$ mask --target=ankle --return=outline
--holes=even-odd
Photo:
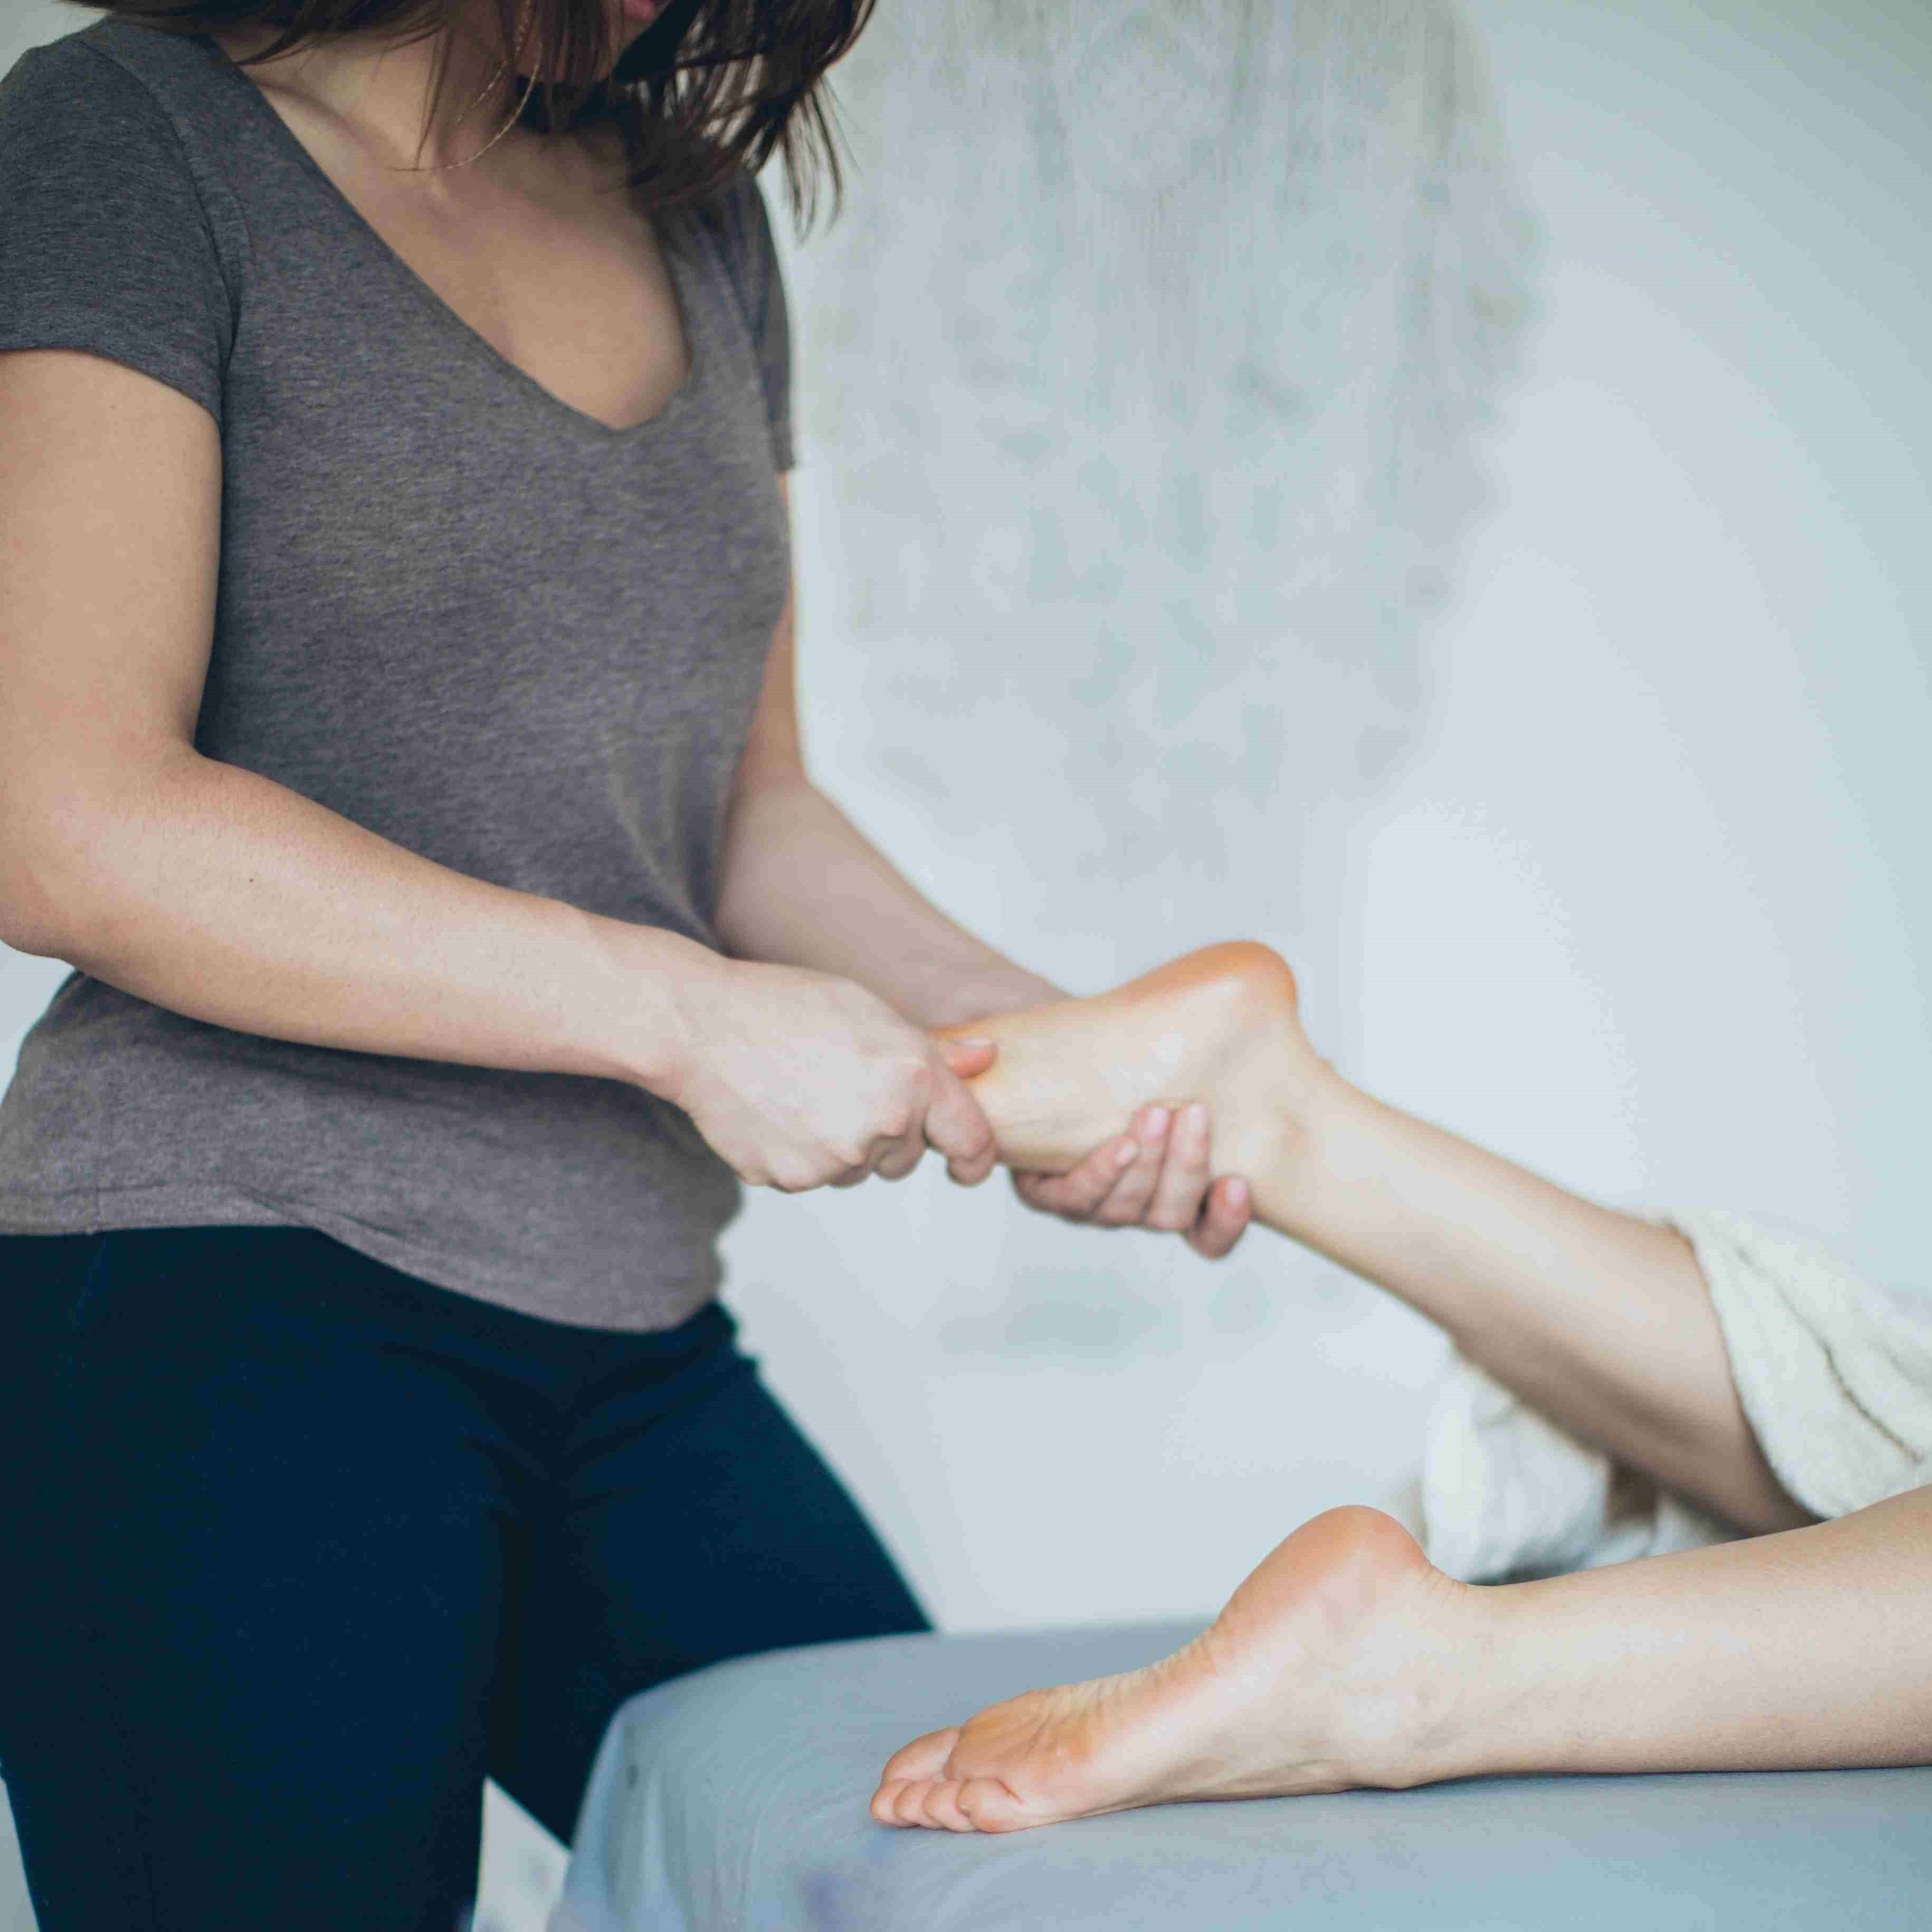
[[[1498,1767],[1490,1762],[1509,1647],[1507,1619],[1497,1616],[1493,1592],[1432,1570],[1418,1578],[1416,1605],[1395,1642],[1402,1653],[1389,1670],[1389,1689],[1382,1700],[1351,1712],[1352,1772],[1360,1784],[1398,1790],[1484,1773]]]
[[[1353,1102],[1361,1097],[1328,1063],[1310,1054],[1285,1072],[1278,1071],[1270,1084],[1267,1103],[1222,1143],[1217,1132],[1216,1168],[1249,1179],[1259,1215],[1278,1231],[1300,1240],[1318,1227],[1324,1181],[1331,1166],[1331,1150],[1351,1132]]]

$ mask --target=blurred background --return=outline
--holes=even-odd
[[[1932,531],[1931,14],[1915,0],[1401,0],[1368,8],[1336,0],[886,0],[837,89],[854,165],[843,218],[799,242],[774,169],[765,179],[793,298],[802,464],[796,476],[804,712],[814,776],[955,916],[1072,991],[1090,992],[1212,939],[1258,935],[1294,960],[1318,1045],[1354,1079],[1585,1192],[1625,1206],[1727,1205],[1818,1234],[1880,1281],[1932,1286],[1922,1217],[1932,1045],[1920,962],[1932,958]],[[1211,1266],[1168,1238],[1066,1229],[1022,1210],[1000,1180],[968,1193],[929,1166],[904,1184],[795,1198],[755,1195],[728,1239],[728,1294],[770,1378],[866,1502],[941,1624],[959,1630],[1208,1612],[1282,1533],[1331,1504],[1389,1498],[1414,1470],[1442,1341],[1391,1301],[1264,1232]],[[480,1922],[508,1932],[555,1874],[554,1850],[494,1830]],[[0,951],[0,1078],[64,969]],[[50,0],[4,0],[0,65],[83,18]],[[32,1924],[8,1895],[0,1844],[0,1932]]]

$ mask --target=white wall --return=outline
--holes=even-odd
[[[1063,866],[1060,778],[1002,741],[878,742],[908,700],[882,689],[875,640],[854,641],[824,560],[842,539],[824,485],[836,454],[808,440],[798,482],[808,728],[821,778],[938,897],[1046,970],[1087,986],[1201,940],[1252,929],[1295,944],[1330,1044],[1378,1090],[1600,1195],[1762,1208],[1826,1234],[1881,1278],[1932,1285],[1919,1220],[1932,1053],[1920,962],[1932,957],[1932,890],[1922,856],[1932,812],[1931,374],[1932,292],[1923,222],[1932,182],[1932,16],[1908,2],[1474,0],[1546,248],[1544,307],[1492,465],[1499,488],[1432,644],[1417,740],[1379,792],[1341,808],[1281,788],[1248,804],[1220,868],[1165,868],[1155,829],[1211,849],[1208,777],[1147,806],[1139,766],[1083,772],[1092,824],[1142,832]],[[732,1298],[774,1381],[862,1494],[942,1618],[961,1628],[1206,1610],[1288,1526],[1336,1501],[1384,1494],[1412,1462],[1438,1343],[1422,1324],[1262,1235],[1217,1268],[1151,1238],[1088,1235],[1030,1221],[999,1186],[963,1195],[928,1172],[898,1189],[754,1203],[728,1238]],[[58,974],[13,958],[0,962],[0,1066]],[[807,249],[794,257],[802,342],[826,311]],[[1096,684],[1052,728],[1083,743],[1107,723]],[[1332,919],[1298,890],[1302,869],[1334,881]],[[53,26],[65,14],[29,6],[0,35]],[[1058,907],[1017,874],[1032,845]],[[904,328],[936,326],[904,289]]]
[[[1389,1095],[1534,1163],[1574,1186],[1626,1202],[1716,1202],[1778,1214],[1832,1238],[1879,1276],[1931,1285],[1918,1211],[1932,1071],[1918,962],[1932,957],[1931,322],[1923,218],[1932,165],[1932,45],[1926,15],[1874,5],[1480,4],[1513,142],[1545,233],[1544,312],[1498,448],[1500,494],[1435,642],[1427,742],[1391,791],[1310,836],[1291,781],[1278,795],[1284,874],[1314,838],[1332,838],[1346,880],[1339,931],[1299,935],[1332,1042]],[[757,1202],[730,1240],[734,1301],[774,1377],[886,1524],[938,1610],[967,1627],[1204,1609],[1280,1533],[1309,1513],[1382,1492],[1413,1461],[1432,1336],[1380,1298],[1340,1285],[1264,1236],[1216,1270],[1144,1239],[1040,1230],[926,1174],[895,1196]],[[802,566],[808,719],[824,773],[876,836],[948,902],[1047,970],[1091,970],[1086,934],[1024,929],[1012,898],[866,737],[874,677],[817,615],[839,602]],[[1106,870],[1101,935],[1121,970],[1223,932],[1292,925],[1292,880],[1252,848],[1181,919],[1144,850]],[[992,806],[1023,820],[1050,783],[994,761]],[[797,483],[806,532],[826,514],[809,460]]]

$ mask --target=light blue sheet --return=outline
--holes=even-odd
[[[997,1838],[892,1831],[873,1824],[865,1808],[886,1757],[911,1738],[1020,1689],[1136,1666],[1175,1647],[1190,1630],[1144,1628],[974,1639],[904,1638],[784,1652],[715,1668],[632,1700],[614,1718],[589,1786],[556,1932],[1902,1932],[1932,1926],[1932,1770],[1474,1780],[1413,1791],[1162,1808]]]

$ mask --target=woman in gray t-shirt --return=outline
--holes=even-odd
[[[27,1040],[0,1115],[0,1456],[8,1577],[0,1744],[44,1925],[448,1926],[474,1876],[478,1781],[488,1770],[562,1834],[614,1705],[662,1677],[742,1650],[920,1627],[918,1610],[849,1499],[760,1388],[715,1303],[717,1238],[746,1182],[794,1190],[904,1175],[931,1147],[970,1185],[993,1165],[988,1126],[963,1082],[991,1057],[927,1030],[1059,997],[929,906],[808,782],[794,705],[787,310],[755,169],[781,146],[799,191],[824,148],[817,86],[864,20],[851,0],[122,0],[105,21],[27,57],[0,86],[0,939],[76,967]],[[1063,1180],[1021,1183],[1034,1206],[1228,1248],[1247,1218],[1238,1185],[1209,1186],[1205,1118],[1151,1112]]]

